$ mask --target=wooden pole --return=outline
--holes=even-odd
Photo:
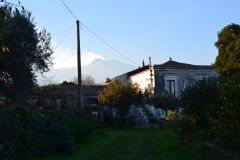
[[[80,107],[80,109],[83,109],[83,105],[82,100],[83,99],[82,96],[82,85],[81,81],[82,83],[81,72],[81,59],[80,44],[80,37],[79,26],[79,22],[78,20],[76,21],[77,25],[77,56],[78,72],[78,92]]]

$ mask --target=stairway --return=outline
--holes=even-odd
[[[133,128],[149,128],[150,125],[149,124],[148,118],[145,113],[143,109],[144,108],[136,107],[135,106],[134,110],[135,124]]]

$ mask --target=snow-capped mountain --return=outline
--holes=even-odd
[[[95,80],[96,84],[97,83],[103,82],[105,78],[112,78],[119,75],[137,68],[134,66],[122,63],[116,60],[108,60],[96,59],[90,64],[82,66],[82,75],[88,75],[92,76]],[[51,83],[60,83],[66,80],[66,81],[70,81],[75,77],[77,77],[77,67],[74,67],[70,68],[54,69],[47,72],[42,75],[38,75],[37,80],[39,85],[45,85]]]

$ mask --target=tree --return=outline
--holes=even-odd
[[[73,82],[64,81],[58,85],[62,86],[71,85],[77,85]]]
[[[220,87],[219,90],[217,104],[213,106],[215,111],[215,115],[211,120],[212,126],[212,130],[216,139],[217,142],[227,146],[232,147],[239,148],[240,146],[240,98],[239,100],[240,94],[240,73],[238,73],[229,78],[228,82],[223,83]]]
[[[201,81],[192,87],[188,87],[182,92],[181,96],[181,100],[184,115],[191,117],[195,120],[198,127],[200,127],[204,128],[208,127],[209,118],[211,113],[215,114],[215,111],[212,111],[212,106],[210,105],[215,104],[216,100],[217,92],[217,83],[215,79],[209,79],[208,81],[204,80]]]
[[[230,24],[222,29],[218,34],[218,40],[215,44],[218,50],[218,55],[216,58],[215,64],[217,68],[217,72],[220,74],[220,78],[224,81],[225,81],[235,73],[240,71],[240,25],[236,24]]]
[[[96,83],[95,84],[95,79],[90,75],[85,75],[87,76],[83,76],[82,79],[82,85],[95,85]],[[76,77],[74,77],[72,81],[73,83],[78,84],[78,78]]]
[[[18,0],[18,3],[17,4],[9,2],[10,1],[4,0],[0,0],[0,18],[3,19],[7,16],[9,12],[8,11],[9,7],[10,9],[15,8],[22,8],[20,9],[24,10],[24,7],[20,5],[22,3]],[[2,45],[0,49],[1,52],[0,53],[2,53],[9,52],[9,48],[6,46]],[[3,34],[3,30],[4,29],[0,28],[0,39],[3,40],[4,40],[3,37],[2,32]]]
[[[85,75],[87,76],[83,76],[82,83],[82,85],[94,85],[95,83],[95,79],[91,76],[89,75]]]
[[[3,30],[2,34],[4,39],[0,39],[0,46],[2,46],[6,43],[9,49],[9,53],[4,54],[0,54],[0,92],[6,96],[10,98],[17,98],[23,97],[30,94],[34,85],[36,81],[36,72],[42,72],[48,71],[52,64],[51,60],[51,56],[53,52],[50,46],[51,38],[50,34],[44,29],[42,31],[38,32],[30,12],[24,11],[25,10],[20,11],[16,8],[13,12],[10,7],[7,9],[8,13],[4,19],[0,19],[0,26]]]
[[[122,126],[125,124],[125,118],[128,112],[130,105],[134,103],[135,98],[138,93],[138,91],[136,87],[129,83],[122,83],[116,80],[115,80],[111,82],[110,82],[108,86],[102,91],[98,94],[98,101],[100,104],[107,105],[117,108],[117,113],[119,121],[119,125]]]

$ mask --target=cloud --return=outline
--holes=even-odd
[[[104,57],[95,53],[96,52],[90,52],[86,50],[84,50],[81,55],[81,59],[82,57],[81,61],[81,65],[84,65],[82,66],[87,65],[88,65],[92,63],[94,61],[98,59],[104,60]]]
[[[54,62],[53,68],[56,69],[62,68],[77,67],[77,54],[76,50],[72,49],[69,47],[63,47],[61,44],[55,51],[53,54],[53,64]],[[96,52],[92,52],[85,50],[81,52],[81,65],[83,66],[91,64],[94,61],[98,59],[104,60],[104,57],[100,55],[95,53]]]

